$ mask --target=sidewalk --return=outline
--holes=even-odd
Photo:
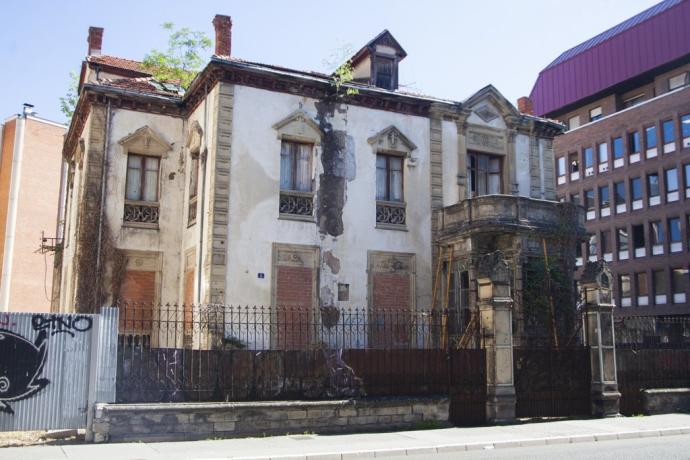
[[[337,435],[312,435],[306,434],[274,437],[161,443],[77,444],[72,445],[16,447],[0,449],[0,459],[34,460],[73,459],[95,459],[101,460],[122,459],[163,459],[167,460],[190,459],[208,460],[215,459],[266,459],[341,460],[368,457],[397,456],[442,453],[468,450],[598,441],[690,434],[690,414],[668,414],[654,416],[625,418],[573,420],[471,428],[454,428],[388,433]]]

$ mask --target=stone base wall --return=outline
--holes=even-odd
[[[649,415],[672,413],[683,412],[690,413],[690,388],[673,388],[669,389],[652,389],[642,390],[643,408],[644,414]]]
[[[369,399],[329,401],[285,401],[263,402],[135,404],[100,404],[96,405],[93,429],[95,442],[119,441],[177,441],[209,438],[314,433],[353,432],[416,428],[423,424],[441,426],[448,426],[449,400],[445,397],[431,398]]]

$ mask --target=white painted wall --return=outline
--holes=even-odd
[[[278,219],[280,160],[280,141],[272,125],[299,109],[316,116],[315,101],[307,98],[239,86],[235,86],[229,220],[227,247],[227,302],[233,303],[269,305],[271,301],[271,258],[273,242],[321,246],[321,254],[329,250],[341,261],[341,271],[336,275],[322,264],[321,291],[325,295],[329,289],[337,297],[337,282],[350,284],[350,305],[367,306],[367,250],[416,253],[416,301],[419,307],[429,307],[431,290],[430,225],[429,121],[425,118],[350,106],[345,114],[335,113],[334,128],[346,130],[354,139],[356,160],[356,177],[347,184],[347,200],[343,210],[344,233],[337,237],[320,234],[316,223]],[[408,232],[375,229],[375,155],[367,139],[393,124],[419,148],[412,155],[418,158],[416,167],[405,167],[405,197],[407,204]],[[323,170],[317,148],[316,178]],[[265,273],[265,279],[258,278],[258,273]]]

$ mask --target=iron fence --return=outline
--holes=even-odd
[[[120,310],[117,386],[117,402],[228,401],[291,399],[319,399],[370,396],[416,396],[454,393],[463,396],[458,418],[469,417],[484,400],[485,375],[482,349],[454,350],[451,360],[448,353],[447,315],[427,310],[383,310],[283,307],[261,307],[210,305],[197,306],[171,305],[161,306],[122,304]],[[462,367],[453,374],[450,367]]]
[[[690,317],[680,316],[633,316],[629,317],[618,317],[614,320],[616,347],[621,348],[646,348],[657,349],[661,348],[674,349],[690,349]]]

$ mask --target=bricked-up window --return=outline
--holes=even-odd
[[[501,193],[501,159],[495,156],[472,153],[468,153],[468,176],[470,180],[470,189],[473,196],[477,196]]]
[[[378,55],[375,57],[376,65],[376,86],[382,88],[392,90],[394,89],[394,68],[395,64],[393,59]]]
[[[661,221],[651,221],[650,224],[650,236],[652,245],[663,245],[665,240],[664,228]]]
[[[676,191],[679,189],[677,169],[673,168],[665,171],[666,179],[666,192],[668,193]]]
[[[557,174],[560,178],[561,177],[566,175],[566,158],[564,157],[559,157],[557,163]]]
[[[613,139],[613,149],[614,159],[619,159],[623,158],[624,154],[623,145],[623,139],[620,137],[618,137]]]
[[[690,114],[686,114],[682,116],[681,117],[681,127],[682,137],[685,138],[690,138]]]
[[[627,229],[623,228],[619,228],[616,230],[617,236],[617,241],[618,251],[620,252],[624,251],[628,251],[629,246],[628,245],[628,238],[629,240]]]
[[[648,149],[653,148],[657,146],[657,141],[656,128],[655,126],[652,126],[645,128],[645,136],[646,148]]]
[[[135,201],[158,202],[159,158],[132,154],[128,155],[126,186],[126,200]]]
[[[647,174],[647,179],[648,197],[655,197],[659,196],[660,192],[659,185],[659,178],[658,173]]]
[[[281,146],[281,167],[280,186],[281,190],[287,191],[312,192],[311,168],[312,144],[294,142],[283,140]]]
[[[584,151],[584,160],[585,168],[592,168],[594,165],[594,158],[593,149],[591,148],[586,148]]]
[[[633,201],[641,200],[643,195],[642,194],[642,190],[641,177],[635,177],[630,179],[630,183],[631,197]]]
[[[618,182],[614,183],[615,203],[617,205],[625,204],[626,202],[625,183],[621,181],[622,182]]]
[[[675,139],[675,136],[673,120],[667,120],[662,123],[663,138],[664,144],[672,143]]]
[[[156,272],[150,271],[127,270],[124,275],[120,289],[119,299],[128,305],[120,311],[120,333],[131,334],[145,334],[150,333],[152,326],[152,315],[154,303],[156,299],[155,286]]]
[[[599,164],[603,164],[608,163],[608,147],[606,143],[600,143],[602,144],[598,144],[598,160]]]
[[[636,279],[637,295],[640,297],[645,297],[649,295],[649,290],[647,280],[647,272],[638,272],[636,275]]]
[[[620,294],[622,298],[629,298],[631,295],[631,284],[630,275],[626,274],[621,274],[619,277],[619,284]]]
[[[628,134],[628,140],[629,154],[633,154],[641,152],[640,151],[640,138],[638,130]]]
[[[603,116],[602,108],[600,106],[594,108],[589,111],[590,119],[590,121],[595,121],[599,119]]]
[[[584,191],[585,199],[585,207],[588,212],[590,211],[594,211],[595,207],[594,190],[586,190]]]
[[[599,187],[599,204],[600,208],[606,208],[610,206],[610,202],[609,189],[608,185],[603,186]]]
[[[380,201],[403,202],[403,158],[399,156],[381,154],[377,154],[376,161],[376,199]]]

